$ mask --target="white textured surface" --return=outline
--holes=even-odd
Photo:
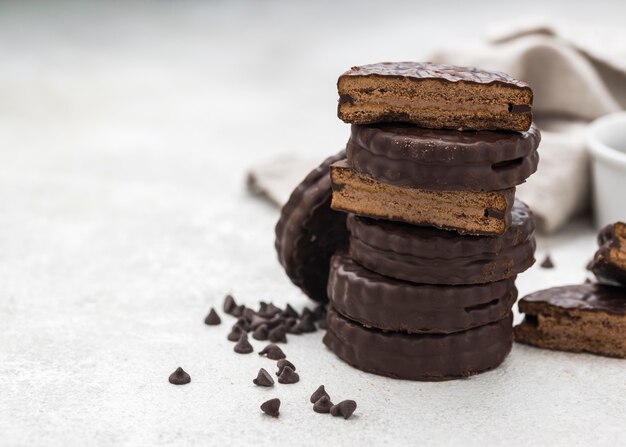
[[[206,5],[199,3],[61,7],[51,2],[41,9],[26,3],[0,5],[0,348],[0,445],[321,445],[529,445],[619,445],[625,438],[626,364],[622,361],[587,355],[556,353],[516,345],[501,369],[467,380],[444,383],[414,383],[379,378],[349,368],[320,346],[321,333],[291,339],[284,349],[301,373],[301,383],[264,390],[250,383],[260,366],[273,371],[270,360],[234,354],[225,338],[229,325],[211,328],[202,325],[203,315],[229,291],[249,305],[261,301],[307,303],[281,272],[273,250],[274,209],[245,195],[242,176],[248,163],[292,150],[324,156],[342,145],[348,130],[335,119],[335,76],[348,65],[382,59],[414,59],[430,47],[414,47],[449,11],[441,6],[426,17],[417,5],[411,6],[413,17],[379,5],[318,9],[310,4],[300,11],[263,2]],[[519,279],[521,294],[550,285],[581,281],[594,244],[591,230],[581,222],[559,236],[540,242],[539,257],[549,249],[558,268],[554,270],[533,269]],[[360,406],[350,421],[312,413],[307,397],[322,382],[335,400],[354,398]],[[505,13],[491,8],[457,15],[440,40],[473,35],[474,30],[459,26],[474,17],[476,27]],[[284,401],[280,420],[262,417],[257,405],[275,395]],[[179,387],[168,384],[167,377],[180,364],[193,376],[191,384]],[[579,14],[592,14],[595,8],[582,6]]]

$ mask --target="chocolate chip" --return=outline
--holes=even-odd
[[[276,306],[272,303],[269,303],[265,309],[263,313],[263,316],[270,318],[274,317],[276,315],[281,314],[282,310]]]
[[[319,304],[313,311],[312,313],[315,321],[317,321],[321,319],[326,317],[327,310],[326,309],[326,305],[322,304]]]
[[[549,255],[546,255],[546,256],[543,261],[540,265],[543,268],[550,269],[555,267]]]
[[[232,295],[228,294],[225,298],[224,300],[223,307],[223,311],[227,314],[232,314],[233,310],[237,307],[237,305]]]
[[[279,411],[281,402],[278,398],[274,398],[267,401],[263,403],[260,407],[262,411],[270,416],[274,417],[278,417],[279,415]]]
[[[295,309],[289,304],[287,304],[281,315],[287,318],[297,318],[300,316],[299,315]]]
[[[242,317],[245,309],[245,307],[244,305],[240,305],[234,307],[231,312],[231,315],[237,318],[238,318]]]
[[[312,313],[307,314],[302,316],[300,320],[296,325],[295,329],[303,333],[311,333],[317,330],[314,323]]]
[[[190,382],[191,380],[190,375],[184,371],[181,367],[178,367],[169,377],[169,381],[171,384],[180,385],[186,384]]]
[[[268,330],[267,325],[259,325],[254,331],[252,335],[252,336],[255,340],[264,341],[268,339]]]
[[[244,332],[249,332],[250,330],[250,325],[246,319],[242,317],[240,317],[235,324],[235,325],[240,327]]]
[[[322,396],[321,398],[317,400],[313,406],[313,411],[317,412],[318,413],[329,413],[331,408],[333,404],[327,396]]]
[[[268,327],[273,328],[277,326],[282,325],[285,323],[285,318],[277,314],[267,321]]]
[[[239,340],[241,336],[242,333],[245,333],[241,327],[236,324],[232,327],[231,331],[227,337],[228,340],[234,342]]]
[[[261,315],[264,314],[264,313],[267,308],[267,303],[263,301],[262,300],[259,304],[259,309],[257,312],[257,314]]]
[[[254,317],[256,316],[256,312],[249,308],[244,308],[243,314],[243,318],[247,319],[246,320],[246,321],[251,322]]]
[[[209,313],[207,316],[204,321],[206,325],[217,325],[221,324],[221,320],[214,308],[211,308]]]
[[[299,335],[303,333],[302,332],[297,326],[297,320],[294,318],[287,318],[285,322],[286,332],[289,334]]]
[[[330,414],[334,416],[341,416],[345,418],[343,419],[348,419],[354,412],[357,406],[356,402],[353,400],[344,400],[330,408]]]
[[[320,398],[325,396],[329,399],[331,398],[330,397],[325,390],[325,389],[324,385],[320,385],[316,391],[312,394],[310,398],[310,402],[313,403],[317,402]]]
[[[584,282],[585,284],[589,284],[593,282],[588,278],[586,278]]]
[[[258,315],[256,315],[251,319],[250,324],[250,326],[251,330],[255,330],[257,328],[262,325],[268,326],[268,319],[265,318]]]
[[[282,359],[277,362],[278,371],[276,373],[277,376],[280,376],[283,371],[284,368],[288,366],[291,370],[295,371],[296,369],[295,365],[294,365],[289,361],[285,359]]]
[[[275,360],[285,359],[286,356],[280,347],[273,343],[268,345],[258,353],[262,356],[265,355],[270,359]]]
[[[285,326],[281,324],[273,329],[268,333],[268,338],[270,342],[275,343],[287,343],[286,332]]]
[[[238,341],[234,347],[234,350],[236,353],[245,354],[253,352],[253,348],[251,344],[249,343],[247,334],[244,332],[242,332]]]
[[[313,316],[312,313],[313,313],[308,307],[304,307],[304,308],[300,316],[301,319],[307,315],[309,315]]]
[[[261,368],[258,373],[257,378],[253,379],[253,383],[258,386],[266,387],[270,387],[274,385],[274,381],[270,374],[263,368]]]
[[[291,384],[299,382],[299,375],[289,366],[285,365],[281,373],[278,378],[278,382],[282,384]]]

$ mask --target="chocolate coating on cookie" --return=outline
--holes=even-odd
[[[369,269],[382,275],[416,283],[453,285],[486,283],[513,277],[531,267],[535,260],[534,218],[532,212],[523,202],[516,200],[512,209],[512,222],[502,236],[488,236],[464,237],[452,232],[426,227],[418,227],[401,223],[368,219],[349,214],[347,222],[350,233],[350,254],[354,260]]]
[[[465,330],[500,320],[508,315],[517,298],[517,290],[514,284],[515,278],[483,284],[460,286],[451,286],[415,284],[380,275],[361,266],[345,254],[335,254],[331,260],[331,267],[328,286],[328,293],[331,304],[335,310],[349,319],[365,326],[390,331],[414,333],[451,333]]]
[[[393,378],[428,381],[439,381],[466,377],[495,368],[502,362],[511,349],[512,341],[512,314],[499,321],[458,333],[443,335],[421,335],[387,332],[366,328],[343,317],[331,308],[328,313],[328,330],[323,340],[327,347],[347,363],[361,370]]]
[[[276,236],[275,243],[279,261],[293,283],[312,299],[321,302],[327,301],[326,287],[327,283],[330,257],[338,249],[347,246],[348,234],[345,223],[346,215],[330,208],[332,194],[329,171],[329,165],[345,158],[345,150],[341,152],[327,159],[317,168],[311,172],[293,192],[281,211],[281,215],[275,229]]]
[[[620,287],[591,283],[584,284],[558,287],[542,290],[528,295],[520,300],[520,311],[534,313],[538,306],[590,312],[601,312],[621,316],[626,316],[626,289]]]
[[[600,281],[612,284],[620,284],[626,286],[626,223],[622,222],[618,222],[608,225],[601,229],[598,235],[598,242],[599,248],[596,252],[589,268],[596,276]]]
[[[536,171],[539,158],[537,148],[540,142],[540,133],[535,126],[524,132],[435,130],[395,123],[374,125],[352,125],[351,137],[347,145],[347,163],[357,171],[389,184],[430,189],[485,191],[501,190],[521,184]]]

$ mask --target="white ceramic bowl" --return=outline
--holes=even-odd
[[[592,164],[593,190],[593,198],[595,222],[598,228],[618,220],[626,221],[626,112],[620,112],[599,118],[590,124],[587,133],[587,146],[590,152]]]

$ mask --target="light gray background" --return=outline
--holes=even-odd
[[[240,2],[0,3],[0,445],[352,445],[617,445],[625,441],[626,365],[620,360],[545,351],[517,345],[501,369],[466,380],[443,383],[417,383],[385,379],[350,369],[320,345],[321,333],[291,338],[284,349],[301,371],[301,383],[264,390],[250,383],[260,366],[273,371],[273,363],[256,355],[237,356],[225,338],[229,324],[210,329],[201,323],[206,312],[229,292],[250,306],[262,300],[303,305],[308,301],[288,281],[277,262],[272,243],[277,210],[247,195],[242,185],[247,165],[293,151],[325,156],[341,148],[349,129],[335,118],[335,77],[351,65],[381,60],[418,59],[437,46],[479,36],[483,25],[530,14],[577,18],[592,24],[622,24],[626,13],[622,2],[523,2],[508,7],[502,2],[431,2]],[[556,270],[532,269],[518,279],[521,294],[552,285],[581,282],[594,248],[594,233],[585,221],[571,224],[562,234],[539,241],[538,259],[550,250]],[[323,382],[335,401],[353,397],[360,405],[350,421],[312,413],[307,396]],[[283,400],[281,419],[263,418],[257,405],[275,395]],[[166,377],[180,364],[192,375],[192,384],[175,388]]]

